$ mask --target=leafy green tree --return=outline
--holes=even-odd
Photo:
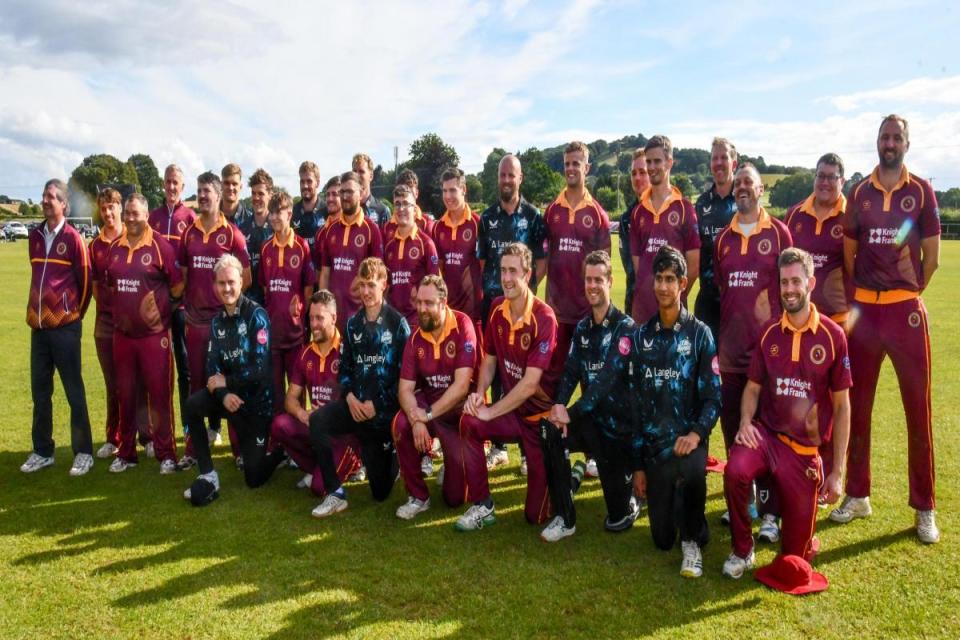
[[[477,175],[471,174],[466,176],[466,187],[467,201],[476,203],[479,202],[484,202],[484,192],[483,185],[480,179]]]
[[[785,177],[778,181],[771,190],[769,201],[771,206],[787,208],[793,205],[809,196],[813,189],[814,183],[813,173],[808,170],[804,170]]]
[[[606,186],[602,186],[595,191],[595,195],[597,199],[606,211],[610,214],[621,211],[625,206],[623,194],[613,188]]]
[[[507,155],[507,151],[501,148],[494,148],[487,157],[484,163],[483,168],[480,174],[480,180],[484,197],[483,201],[490,205],[496,202],[499,196],[498,181],[498,175],[499,163],[502,158]]]
[[[110,184],[131,184],[139,188],[139,183],[135,167],[129,162],[123,162],[113,156],[106,154],[94,154],[84,158],[80,165],[74,169],[68,183],[70,203],[69,216],[95,217],[96,213],[95,203],[99,185]]]
[[[435,133],[426,133],[411,144],[409,152],[410,157],[403,167],[412,169],[418,175],[421,205],[427,210],[435,212],[444,210],[439,178],[445,168],[458,166],[460,161],[458,154],[452,146],[448,145]]]
[[[845,196],[849,196],[851,190],[858,184],[863,180],[864,176],[860,172],[856,172],[845,182],[842,190]]]
[[[135,154],[130,156],[127,162],[133,166],[137,176],[140,187],[140,191],[147,199],[151,209],[158,207],[164,202],[163,181],[154,162],[150,156],[146,154]]]
[[[681,173],[677,174],[672,174],[671,177],[672,184],[688,199],[695,199],[697,195],[697,190],[690,178],[685,173]]]
[[[523,173],[523,182],[521,190],[526,199],[537,205],[544,205],[553,200],[565,186],[565,181],[562,175],[549,167],[543,158],[543,153],[534,147],[524,152],[520,157]]]

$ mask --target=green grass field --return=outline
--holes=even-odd
[[[407,498],[400,483],[385,504],[375,504],[364,486],[350,486],[350,509],[326,522],[309,518],[317,499],[293,488],[300,474],[281,469],[264,489],[247,490],[223,446],[216,453],[223,486],[221,499],[206,509],[191,508],[180,495],[194,473],[160,477],[156,461],[143,459],[139,468],[113,476],[101,460],[87,477],[71,479],[67,405],[59,389],[55,403],[56,465],[32,476],[17,470],[30,451],[29,329],[23,322],[29,276],[25,243],[0,245],[0,275],[11,295],[0,302],[0,334],[4,339],[0,389],[0,549],[0,638],[97,638],[542,637],[547,638],[932,637],[960,637],[958,475],[952,463],[960,454],[960,431],[952,400],[960,394],[960,242],[945,243],[941,268],[927,294],[934,344],[934,406],[941,544],[923,547],[913,535],[913,512],[907,507],[905,429],[893,371],[885,364],[874,417],[874,517],[844,526],[832,525],[821,511],[819,533],[824,548],[815,565],[832,581],[826,593],[798,598],[775,593],[748,577],[736,582],[721,578],[720,567],[729,550],[729,533],[717,522],[724,509],[721,477],[710,475],[707,511],[713,539],[705,551],[704,578],[690,581],[678,576],[680,553],[655,550],[644,518],[628,534],[612,535],[602,531],[603,504],[597,480],[586,482],[578,497],[578,534],[554,545],[544,544],[522,515],[523,484],[515,461],[491,474],[499,519],[495,526],[472,534],[455,534],[451,524],[462,511],[444,508],[436,490],[434,507],[412,523],[400,522],[392,512]],[[82,354],[96,447],[103,441],[103,385],[93,348],[92,314],[88,314]],[[758,563],[770,562],[776,550],[758,545]],[[722,448],[718,428],[712,445],[715,453]],[[622,277],[615,299],[622,301]]]

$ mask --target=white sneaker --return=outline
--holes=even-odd
[[[408,499],[406,503],[397,508],[396,513],[397,517],[404,520],[411,520],[417,515],[429,509],[430,507],[430,500],[428,497],[424,502],[411,496]]]
[[[752,548],[746,558],[742,558],[733,553],[729,555],[722,568],[722,574],[733,579],[738,579],[742,577],[745,571],[753,568],[755,560],[755,555]]]
[[[697,578],[702,576],[702,556],[700,546],[694,541],[681,541],[682,555],[682,560],[680,574],[681,576],[691,578]]]
[[[119,449],[115,445],[109,442],[107,442],[100,447],[96,453],[96,457],[102,459],[106,459],[116,454]]]
[[[223,440],[220,432],[208,428],[207,431],[209,445],[212,449],[213,446],[218,446],[222,444]]]
[[[70,475],[76,477],[84,475],[90,471],[94,464],[94,459],[92,455],[85,453],[78,453],[75,457],[73,464],[69,472]]]
[[[25,462],[21,465],[20,470],[25,473],[33,473],[54,464],[54,456],[47,457],[41,456],[35,453],[31,453]]]
[[[454,528],[458,531],[464,532],[478,530],[495,523],[496,521],[495,511],[493,506],[488,507],[481,504],[474,504],[456,521]]]
[[[134,468],[138,466],[138,462],[131,462],[119,457],[116,457],[109,467],[109,472],[114,473],[121,473],[130,468]]]
[[[347,482],[363,482],[367,479],[365,466],[361,466],[359,469],[348,477]]]
[[[935,510],[917,510],[915,517],[917,535],[921,542],[928,544],[934,544],[939,542],[940,538],[940,533],[935,521]]]
[[[486,463],[488,471],[492,470],[498,466],[506,465],[509,461],[508,453],[505,449],[501,449],[495,446],[492,446],[486,457]]]
[[[780,528],[776,516],[772,514],[763,514],[757,537],[759,541],[767,542],[772,544],[778,542],[780,538]]]
[[[197,460],[193,456],[183,455],[177,465],[177,471],[184,471],[189,469],[193,467],[197,464]]]
[[[433,473],[433,461],[430,455],[424,455],[421,460],[421,471],[424,477],[430,477]]]
[[[730,522],[730,518],[729,509],[722,514],[720,518],[720,522],[722,525],[729,526]]]
[[[160,475],[168,475],[173,474],[177,472],[177,467],[175,461],[172,459],[166,459],[161,462],[160,467]]]
[[[551,520],[545,528],[541,531],[540,536],[544,542],[556,542],[566,537],[573,535],[576,531],[575,525],[568,528],[562,516],[558,515]]]
[[[599,477],[599,473],[597,465],[596,460],[591,458],[586,461],[585,477],[595,478]]]
[[[520,462],[519,472],[521,476],[528,476],[528,469],[527,458],[521,455]]]
[[[148,458],[152,459],[156,457],[154,444],[152,441],[145,444],[144,446],[145,456]]]
[[[870,505],[868,496],[861,498],[846,496],[840,506],[832,511],[829,516],[830,520],[839,523],[848,523],[854,519],[859,518],[865,518],[872,515],[872,509]]]
[[[298,482],[296,486],[297,489],[305,489],[311,487],[313,478],[312,474],[305,474]]]
[[[345,510],[348,506],[348,501],[344,498],[342,498],[334,493],[329,493],[324,499],[312,512],[312,516],[316,518],[324,518]]]
[[[235,457],[235,465],[238,471],[243,472],[244,470],[244,461],[242,456],[239,456]]]
[[[443,485],[445,470],[445,465],[441,464],[437,473],[436,480],[438,486],[442,487]]]

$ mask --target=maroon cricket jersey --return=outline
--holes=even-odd
[[[437,249],[441,272],[448,289],[447,305],[466,314],[475,322],[480,320],[482,298],[483,296],[480,264],[477,254],[477,243],[480,220],[477,214],[469,210],[459,223],[454,223],[448,210],[435,224],[433,230],[433,239]]]
[[[286,350],[303,344],[305,332],[305,317],[307,301],[303,299],[304,289],[313,286],[316,280],[316,272],[313,267],[307,242],[290,229],[288,242],[280,244],[275,236],[262,245],[258,278],[264,294],[264,304],[270,318],[271,349]]]
[[[699,249],[701,245],[695,208],[676,187],[671,187],[671,193],[657,211],[652,204],[652,188],[648,187],[643,193],[631,216],[629,233],[631,254],[639,259],[639,267],[636,274],[632,308],[628,313],[639,323],[644,323],[657,313],[659,308],[654,292],[653,262],[661,246],[670,245],[685,255],[687,251]]]
[[[910,173],[903,166],[900,179],[891,191],[886,191],[879,182],[878,169],[855,187],[848,201],[844,227],[845,236],[858,242],[854,271],[854,282],[857,287],[875,292],[893,290],[920,292],[925,286],[921,258],[920,241],[940,234],[939,210],[933,189],[928,182]]]
[[[109,250],[106,280],[112,291],[112,311],[115,330],[130,338],[140,338],[169,330],[172,311],[170,300],[170,288],[182,282],[182,274],[177,264],[173,247],[162,236],[148,227],[136,245],[131,246],[125,234],[112,243]]]
[[[790,323],[786,314],[766,327],[751,360],[748,377],[761,386],[758,414],[759,422],[774,432],[781,433],[800,445],[814,447],[831,439],[833,412],[832,393],[850,388],[852,384],[846,337],[843,330],[829,318],[819,313],[815,305],[811,305],[811,311],[807,324],[797,329]]]
[[[317,240],[322,242],[322,246],[317,250],[321,260],[321,267],[330,267],[328,288],[334,295],[337,301],[338,314],[337,326],[342,329],[349,318],[353,316],[362,305],[360,300],[352,293],[352,283],[357,274],[361,262],[368,257],[383,257],[380,231],[376,224],[359,210],[353,220],[348,223],[342,216],[330,226],[322,236],[318,233]]]
[[[319,272],[323,265],[323,259],[322,254],[326,233],[336,220],[328,217],[323,226],[316,232],[311,250],[311,256],[314,269]]]
[[[194,224],[196,216],[192,209],[185,206],[182,202],[178,202],[176,206],[171,210],[164,204],[149,213],[148,225],[166,239],[174,249],[175,255],[179,255],[179,250],[183,235],[190,226]]]
[[[817,219],[814,203],[815,199],[812,194],[807,199],[791,208],[785,218],[785,224],[789,230],[795,246],[810,253],[814,261],[816,284],[811,296],[812,301],[822,313],[839,322],[844,321],[849,310],[847,300],[850,292],[849,282],[844,272],[843,255],[844,213],[847,205],[845,196],[841,195],[833,209],[824,220]]]
[[[504,396],[511,391],[523,377],[528,367],[540,368],[543,372],[538,390],[516,410],[518,415],[528,420],[537,419],[550,409],[561,372],[550,368],[553,352],[556,345],[557,321],[553,309],[529,291],[524,313],[518,321],[512,322],[509,302],[503,295],[492,302],[490,315],[484,334],[484,348],[487,354],[495,356]]]
[[[188,226],[182,237],[178,258],[179,267],[186,269],[186,283],[183,297],[187,322],[194,325],[207,326],[222,306],[215,292],[213,268],[220,257],[229,253],[237,257],[244,268],[250,268],[250,260],[244,236],[236,226],[219,213],[217,225],[208,233],[203,229],[201,218],[197,217],[193,225]]]
[[[793,245],[790,233],[784,225],[761,208],[757,222],[750,235],[745,235],[740,227],[738,214],[721,232],[715,243],[715,268],[714,277],[721,296],[720,332],[718,353],[721,372],[746,373],[762,327],[770,320],[781,314],[778,257],[783,249]]]
[[[413,381],[417,390],[422,391],[428,403],[432,404],[440,398],[454,381],[454,374],[457,369],[466,368],[475,369],[477,361],[478,351],[475,326],[470,317],[461,312],[448,307],[445,320],[439,338],[435,340],[432,334],[417,328],[405,345],[400,374],[401,379]]]
[[[606,250],[609,254],[611,245],[608,216],[600,204],[585,190],[583,199],[575,210],[568,204],[565,189],[547,208],[544,215],[547,232],[548,250],[548,265],[546,301],[555,311],[558,322],[566,324],[575,324],[588,314],[591,308],[586,299],[583,286],[583,261],[588,254],[595,250]]]
[[[419,206],[415,204],[414,221],[418,229],[430,236],[432,236],[436,222],[424,215]],[[395,235],[398,227],[396,212],[393,212],[389,220],[383,226],[381,233],[384,242]]]
[[[337,330],[331,343],[326,350],[321,350],[317,342],[311,342],[303,348],[289,373],[289,381],[291,385],[296,385],[304,389],[306,396],[305,408],[308,411],[335,401],[341,398],[341,390],[338,380],[341,336]]]
[[[401,238],[396,233],[386,240],[384,248],[384,259],[389,275],[389,285],[386,295],[388,303],[404,316],[412,329],[417,327],[418,321],[415,298],[415,292],[422,278],[427,275],[439,275],[439,261],[435,245],[428,235],[414,226],[409,237]]]
[[[91,263],[93,291],[96,308],[96,313],[94,331],[94,338],[110,338],[113,333],[113,323],[111,309],[111,293],[106,280],[106,274],[108,263],[108,254],[112,240],[107,239],[102,231],[87,245]]]
[[[44,234],[45,222],[30,232],[28,239],[28,251],[31,267],[31,278],[26,317],[27,324],[34,329],[56,328],[80,320],[86,312],[92,293],[92,270],[88,250],[79,232],[64,219],[47,253]]]

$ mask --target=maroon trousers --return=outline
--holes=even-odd
[[[106,442],[111,443],[119,447],[120,443],[120,428],[119,405],[113,354],[113,336],[109,337],[95,337],[96,352],[102,372],[106,391],[106,422],[105,426]]]
[[[515,411],[486,422],[464,414],[460,421],[460,436],[464,441],[463,458],[466,480],[471,488],[476,487],[477,493],[473,503],[484,501],[490,497],[486,461],[483,452],[483,444],[485,440],[522,443],[528,464],[527,489],[525,504],[525,515],[528,522],[536,524],[543,523],[553,515],[546,480],[546,472],[539,440],[539,415],[533,422],[522,419]]]
[[[173,365],[170,332],[166,331],[142,338],[131,338],[115,330],[113,338],[114,366],[119,403],[120,425],[120,440],[118,457],[131,461],[137,460],[135,437],[137,430],[139,399],[145,398],[156,456],[158,460],[176,460],[176,451],[173,432],[173,411],[172,406],[173,384]]]
[[[271,425],[271,436],[274,445],[281,445],[304,473],[312,474],[311,491],[319,497],[327,493],[321,473],[316,467],[316,458],[310,439],[309,427],[288,413],[282,413],[275,416]],[[333,456],[336,466],[337,475],[342,483],[361,467],[360,457],[354,452],[359,448],[354,446],[349,437],[333,437]]]
[[[872,413],[877,383],[883,359],[889,355],[896,373],[906,418],[908,453],[909,505],[917,510],[929,510],[935,507],[935,481],[931,405],[931,358],[927,310],[918,298],[890,304],[872,304],[858,303],[847,324],[851,326],[848,340],[853,386],[851,390],[851,429],[848,454],[846,493],[854,497],[868,497],[871,489],[870,457]]]
[[[781,515],[781,554],[799,555],[810,561],[813,555],[812,542],[815,531],[818,495],[823,481],[822,464],[815,448],[806,448],[781,440],[776,433],[762,426],[758,426],[763,438],[756,450],[742,445],[734,445],[729,452],[729,457],[724,474],[724,490],[729,513],[733,552],[742,558],[746,557],[753,547],[752,524],[747,508],[754,480],[764,477],[769,478],[771,488],[778,496]]]
[[[206,357],[208,348],[210,332],[210,325],[195,325],[188,322],[185,326],[185,339],[187,351],[188,368],[190,375],[190,391],[191,395],[197,391],[206,387],[207,381],[206,368]],[[229,439],[232,453],[235,458],[241,456],[239,442],[234,425],[228,421],[228,427]],[[189,433],[185,433],[185,456],[195,457],[192,441]]]

